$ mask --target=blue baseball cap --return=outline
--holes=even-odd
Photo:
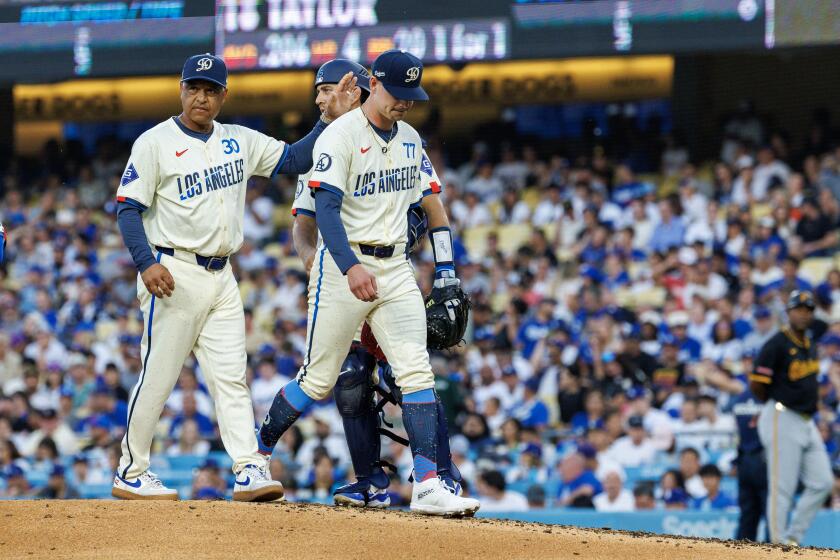
[[[202,80],[206,80],[221,86],[227,88],[228,71],[225,62],[220,58],[208,53],[191,56],[184,64],[181,77],[181,81]]]
[[[412,101],[426,101],[430,98],[421,86],[423,67],[422,61],[415,56],[403,50],[392,49],[384,52],[375,59],[372,66],[372,75],[381,82],[386,90],[397,99]]]
[[[50,474],[51,477],[64,477],[66,470],[62,464],[56,463],[52,467]]]

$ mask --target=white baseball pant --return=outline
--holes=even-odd
[[[356,245],[351,245],[359,260],[376,278],[378,297],[374,302],[362,302],[350,291],[346,277],[340,271],[323,243],[318,250],[310,277],[308,294],[309,298],[307,353],[297,378],[301,388],[312,399],[318,400],[326,398],[335,384],[348,349],[362,322],[367,320],[378,343],[392,368],[397,383],[405,394],[435,387],[426,345],[426,319],[423,301],[412,267],[405,255],[405,244],[398,244],[390,258],[378,258],[361,254]]]
[[[247,464],[263,465],[266,459],[257,452],[254,416],[249,387],[246,383],[246,361],[244,311],[240,294],[230,264],[220,271],[209,271],[198,265],[155,251],[159,262],[169,270],[176,282],[172,297],[160,298],[150,295],[138,274],[137,289],[144,320],[144,331],[141,343],[142,372],[128,402],[128,425],[122,444],[122,453],[118,474],[124,478],[135,478],[148,468],[150,449],[155,429],[165,403],[178,379],[182,367],[190,352],[195,353],[216,408],[222,442],[234,461],[233,470],[238,473]]]

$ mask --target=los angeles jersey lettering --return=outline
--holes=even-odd
[[[213,131],[206,142],[184,132],[172,118],[143,133],[135,142],[117,194],[118,198],[136,201],[148,209],[142,214],[145,231],[151,244],[181,249],[207,256],[228,255],[238,250],[244,241],[242,228],[247,180],[252,176],[271,176],[286,147],[283,142],[244,127],[214,122]]]
[[[297,187],[291,213],[295,216],[302,215],[314,216],[316,210],[315,206],[314,193],[307,188],[309,180],[315,169],[311,169],[309,172],[298,176]],[[422,156],[420,170],[420,178],[423,197],[433,194],[437,194],[441,192],[441,182],[424,149]]]
[[[389,142],[387,153],[383,152],[361,109],[355,109],[333,122],[317,140],[313,152],[314,167],[308,185],[310,189],[324,188],[343,195],[341,217],[350,243],[388,245],[407,242],[407,213],[409,206],[420,201],[422,197],[420,170],[422,155],[421,140],[417,131],[405,122],[398,123],[397,135]],[[375,148],[362,153],[361,148],[371,145]]]

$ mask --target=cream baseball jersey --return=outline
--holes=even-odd
[[[314,170],[310,170],[309,172],[298,176],[296,191],[292,209],[292,215],[296,216],[300,214],[314,217],[316,210],[315,206],[314,193],[307,188],[308,182]],[[441,192],[441,182],[424,149],[423,151],[420,166],[420,176],[422,193],[423,197],[433,194],[437,194]]]
[[[335,120],[317,140],[313,152],[314,165],[308,184],[310,189],[323,188],[342,195],[341,218],[350,243],[385,245],[404,243],[407,237],[407,222],[406,213],[411,205],[419,203],[422,197],[420,170],[422,159],[422,144],[418,132],[405,122],[399,122],[393,139],[386,144],[371,128],[360,107]]]
[[[248,128],[214,122],[212,132],[205,142],[203,135],[189,131],[170,118],[142,134],[135,142],[117,193],[118,201],[134,201],[146,209],[142,215],[145,232],[150,244],[188,251],[205,256],[225,256],[236,252],[243,243],[243,220],[247,180],[253,175],[270,177],[282,161],[286,148],[285,143]]]

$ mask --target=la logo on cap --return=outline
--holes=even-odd
[[[406,83],[414,81],[419,78],[420,70],[417,66],[409,68],[406,72],[407,77],[405,80]]]

